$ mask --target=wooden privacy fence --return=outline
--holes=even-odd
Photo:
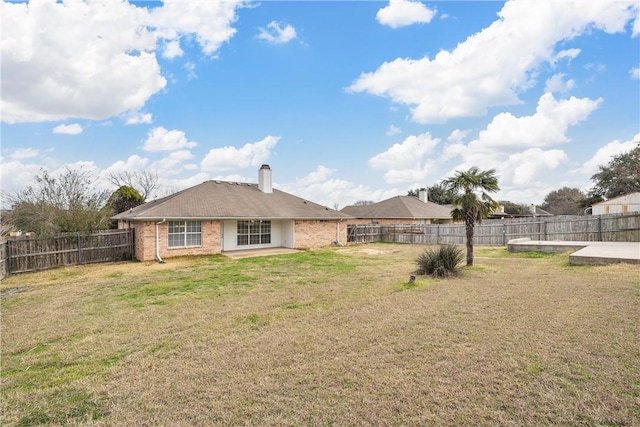
[[[47,269],[62,266],[124,260],[132,259],[134,252],[134,229],[122,230],[105,231],[89,234],[66,234],[49,237],[27,237],[11,238],[2,244],[2,262],[5,275]]]
[[[510,239],[519,238],[548,241],[556,240],[569,241],[615,241],[640,242],[640,213],[628,214],[588,216],[557,216],[545,218],[538,217],[486,220],[474,227],[474,245],[505,246]],[[348,243],[359,243],[381,241],[387,242],[429,244],[454,244],[461,245],[466,243],[465,224],[427,224],[393,225],[363,224],[347,226]]]

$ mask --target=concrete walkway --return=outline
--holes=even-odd
[[[507,247],[510,252],[537,251],[551,253],[560,253],[574,251],[570,256],[570,264],[575,265],[597,265],[617,263],[627,263],[640,265],[640,242],[603,242],[581,241],[534,241],[527,238],[513,239],[509,241]]]

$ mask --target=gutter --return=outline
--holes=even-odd
[[[167,221],[164,217],[161,222],[156,222],[155,228],[156,240],[156,256],[157,260],[161,263],[165,263],[164,262],[160,256],[159,239],[159,225]]]
[[[340,242],[340,224],[343,219],[342,218],[338,220],[337,225],[337,232],[336,241],[337,245],[342,246],[344,246],[344,244]]]

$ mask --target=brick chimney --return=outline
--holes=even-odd
[[[271,169],[269,165],[263,164],[259,171],[259,179],[258,186],[259,190],[264,193],[268,194],[272,193],[272,173]]]

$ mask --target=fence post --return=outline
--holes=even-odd
[[[440,239],[439,241],[440,233],[440,229],[441,225],[439,224],[437,224],[436,235],[436,244],[440,244]]]
[[[598,241],[602,241],[602,217],[600,216],[598,216],[598,223],[597,221],[598,229]]]
[[[81,264],[82,262],[82,256],[81,243],[80,234],[77,234],[77,238],[78,256],[78,264]]]
[[[506,238],[506,225],[504,222],[502,225],[502,246],[506,246],[507,243]]]
[[[6,266],[5,268],[6,276],[9,276],[11,273],[11,245],[11,241],[9,238],[6,242],[6,260],[5,262]]]
[[[547,221],[545,220],[544,219],[542,223],[543,227],[543,231],[544,241],[547,241]]]

